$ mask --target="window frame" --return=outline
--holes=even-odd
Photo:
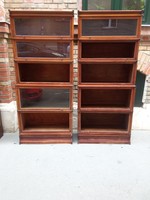
[[[145,8],[144,13],[145,13],[143,18],[142,25],[150,25],[150,12],[148,12],[150,9],[150,2],[149,0],[145,0]],[[122,0],[111,0],[111,10],[122,10]],[[82,10],[88,10],[88,0],[82,0]]]

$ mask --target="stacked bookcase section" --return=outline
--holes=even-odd
[[[130,143],[130,137],[135,91],[136,70],[139,41],[140,37],[141,17],[141,11],[81,11],[79,14],[79,44],[78,42],[79,55],[78,62],[79,70],[78,93],[79,97],[78,106],[78,128],[79,136],[78,134],[79,143]]]
[[[67,11],[25,11],[10,11],[11,25],[11,32],[13,41],[15,68],[16,66],[16,84],[17,100],[20,136],[20,143],[72,143],[72,107],[73,101],[72,97],[73,91],[73,34],[73,12]]]

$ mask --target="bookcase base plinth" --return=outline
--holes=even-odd
[[[78,139],[79,142],[77,143],[82,144],[86,143],[91,144],[130,144],[130,136],[80,136],[79,134]]]
[[[47,136],[20,136],[20,144],[72,144],[72,137],[70,136],[61,137]]]

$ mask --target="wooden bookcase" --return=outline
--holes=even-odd
[[[79,51],[78,62],[79,75],[78,80],[78,137],[79,143],[130,143],[130,138],[135,91],[135,86],[138,50],[140,37],[141,17],[141,11],[79,11],[79,38],[78,47]]]
[[[11,33],[13,42],[15,66],[16,70],[16,86],[17,100],[19,124],[20,136],[20,143],[72,143],[72,129],[73,79],[73,12],[67,11],[10,11],[11,25]]]

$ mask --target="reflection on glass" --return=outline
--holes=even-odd
[[[15,21],[16,35],[35,35],[56,36],[69,36],[70,34],[70,18],[66,17],[49,17],[51,18],[44,17],[40,17],[38,18],[15,18]]]
[[[60,108],[60,107],[64,108],[68,108],[69,106],[69,89],[56,89],[38,88],[32,88],[28,89],[20,89],[21,101],[21,107],[26,108],[43,107]]]
[[[135,19],[110,19],[98,20],[99,19],[92,20],[87,19],[89,20],[84,19],[86,20],[82,20],[82,35],[85,36],[102,36],[117,35],[136,35],[137,20]]]
[[[123,6],[122,4],[122,9],[127,10],[143,10],[144,9],[145,1],[146,0],[123,0],[122,2]]]
[[[114,6],[115,1],[111,0],[88,0],[88,6],[87,4],[88,10],[111,10],[112,6]],[[122,2],[122,9],[125,10],[140,10],[144,9],[145,4],[146,0],[124,0],[120,1]]]
[[[88,3],[88,10],[111,10],[111,1],[109,0],[89,0]]]
[[[35,42],[17,42],[18,56],[21,57],[38,57],[55,58],[66,58],[70,57],[70,43],[68,42],[55,42],[45,41],[43,42],[37,41]]]

